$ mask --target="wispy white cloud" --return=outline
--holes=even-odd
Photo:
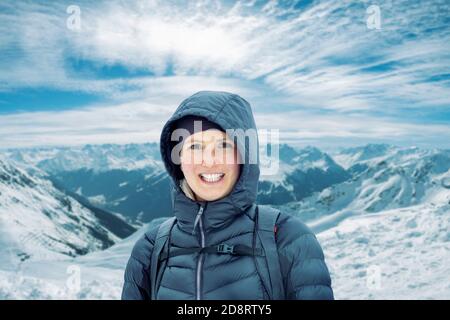
[[[278,115],[277,113],[256,115],[256,120],[259,127],[269,129],[280,129],[282,141],[298,145],[306,145],[310,144],[330,148],[335,148],[339,146],[352,146],[372,142],[380,142],[401,145],[416,145],[426,147],[433,145],[444,148],[448,148],[448,137],[450,137],[450,126],[443,124],[431,124],[402,122],[392,118],[383,118],[354,114],[313,114],[306,111],[292,111]]]
[[[98,2],[78,1],[81,11],[81,30],[73,31],[66,28],[66,5],[5,1],[0,14],[0,91],[29,87],[45,87],[99,93],[115,100],[117,105],[137,106],[134,101],[144,101],[160,106],[166,101],[178,101],[196,91],[204,89],[219,89],[237,92],[255,103],[256,117],[266,117],[261,111],[276,113],[281,128],[295,128],[294,119],[286,110],[295,107],[299,110],[309,109],[306,123],[301,123],[301,136],[316,139],[329,137],[334,130],[333,137],[379,139],[411,139],[417,131],[427,136],[424,141],[441,141],[440,134],[448,132],[445,128],[421,118],[424,113],[433,118],[433,111],[449,112],[450,32],[446,27],[450,5],[443,1],[430,1],[426,6],[408,1],[379,1],[381,12],[381,30],[369,30],[366,25],[366,8],[373,3],[369,1],[351,2],[316,1],[309,5],[299,7],[297,1],[284,2],[270,1],[261,5],[259,1],[237,1],[233,3],[218,1],[179,2],[169,1]],[[67,57],[102,65],[121,65],[129,69],[152,71],[156,76],[98,78],[71,70],[67,64]],[[17,128],[20,133],[20,143],[26,143],[25,130]],[[87,136],[96,129],[83,127]],[[107,109],[99,108],[94,119]],[[406,120],[404,116],[405,109],[411,110]],[[429,80],[443,75],[442,81]],[[39,119],[35,112],[27,116]],[[2,116],[0,121],[13,120]],[[172,76],[165,76],[169,68]]]
[[[79,110],[69,110],[57,112],[40,112],[5,115],[0,117],[0,135],[2,142],[1,147],[23,147],[37,145],[77,145],[89,143],[97,143],[114,142],[118,143],[131,142],[157,141],[157,137],[164,119],[168,117],[169,106],[157,105],[146,102],[135,102],[109,107],[84,108]]]
[[[163,101],[135,101],[112,106],[94,106],[77,110],[68,110],[56,112],[41,112],[14,114],[0,116],[0,148],[8,148],[27,147],[39,145],[75,145],[109,143],[121,143],[158,142],[162,127],[181,101],[175,98]],[[372,142],[387,142],[399,145],[416,145],[426,147],[431,145],[447,148],[450,126],[436,124],[404,123],[391,119],[381,119],[358,115],[314,114],[304,110],[300,111],[264,113],[256,112],[255,120],[260,133],[278,130],[280,134],[280,142],[301,146],[313,145],[330,149],[345,146],[352,146]],[[257,111],[261,102],[249,101]]]
[[[249,99],[260,101],[265,98],[252,86],[245,82],[234,79],[223,79],[204,77],[192,77],[174,76],[148,79],[138,85],[142,86],[138,96],[131,92],[127,97],[128,101],[111,105],[107,104],[97,104],[72,110],[64,110],[33,112],[28,112],[0,115],[0,148],[7,148],[28,147],[38,145],[77,145],[89,143],[117,143],[158,141],[162,127],[184,98],[200,90],[213,90],[234,92]],[[146,99],[140,99],[143,91]]]

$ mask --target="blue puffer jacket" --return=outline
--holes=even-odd
[[[167,171],[172,178],[173,213],[178,220],[171,233],[171,245],[184,248],[218,245],[223,242],[251,246],[254,227],[254,216],[249,209],[256,201],[258,180],[260,174],[259,163],[244,163],[240,177],[231,193],[224,198],[208,202],[193,235],[194,223],[200,204],[190,198],[183,192],[170,159],[170,136],[175,121],[187,115],[202,116],[226,129],[257,129],[249,103],[238,95],[225,92],[201,91],[184,100],[163,128],[160,143],[162,158]],[[187,255],[170,257],[162,276],[160,286],[156,294],[156,299],[215,299],[219,300],[234,299],[265,300],[269,298],[266,294],[252,257],[219,254],[194,253]],[[277,245],[281,271],[287,299],[333,299],[331,281],[322,250],[315,236],[306,225],[297,218],[281,213],[277,223]],[[144,235],[135,245],[125,271],[122,299],[151,299],[150,273],[150,260],[157,229],[153,228]],[[246,159],[248,160],[248,148],[245,148]]]

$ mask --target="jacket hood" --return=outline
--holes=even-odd
[[[176,121],[188,115],[201,116],[218,125],[224,129],[249,131],[256,133],[256,126],[250,104],[239,95],[220,91],[200,91],[184,100],[179,106],[163,127],[160,139],[160,150],[163,162],[172,182],[172,203],[174,214],[177,218],[179,227],[190,233],[194,226],[194,221],[201,202],[192,199],[185,194],[181,186],[182,181],[177,177],[175,165],[170,159],[171,151],[171,135]],[[260,172],[259,163],[259,143],[257,134],[254,134],[254,146],[249,146],[249,139],[236,139],[237,146],[243,160],[240,177],[231,192],[223,198],[213,201],[208,201],[204,214],[204,226],[206,230],[223,227],[229,223],[238,215],[247,211],[256,200]],[[251,150],[255,151],[255,155],[250,155]]]

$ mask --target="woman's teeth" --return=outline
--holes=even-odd
[[[200,174],[200,176],[203,181],[212,183],[213,182],[217,182],[221,180],[224,176],[226,174],[222,173],[215,173],[213,174]]]

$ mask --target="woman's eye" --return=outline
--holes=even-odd
[[[192,150],[196,150],[200,149],[201,145],[200,147],[200,144],[193,144],[188,147]]]
[[[224,148],[232,148],[232,145],[230,143],[224,142],[222,144],[221,142],[221,147]]]

